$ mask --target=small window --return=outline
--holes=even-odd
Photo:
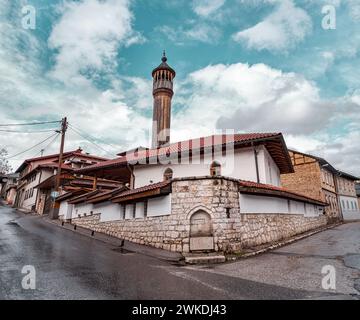
[[[147,216],[147,212],[148,204],[147,199],[144,203],[144,218],[148,217]]]
[[[290,200],[287,200],[288,212],[289,213],[291,213],[291,204]]]
[[[221,174],[221,164],[219,162],[215,161],[211,164],[210,171],[210,175],[213,176],[220,176]]]
[[[123,203],[121,206],[121,219],[123,219],[124,220],[126,216],[126,207]]]
[[[169,168],[167,168],[164,173],[164,181],[168,181],[172,179],[173,177],[173,170]]]
[[[136,217],[136,204],[135,202],[132,206],[133,214],[133,219],[137,218]]]

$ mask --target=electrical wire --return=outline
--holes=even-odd
[[[8,130],[4,130],[0,129],[0,132],[17,133],[21,133],[25,134],[32,133],[42,133],[49,132],[53,132],[57,129],[47,130],[31,131],[24,131]]]
[[[40,154],[53,144],[59,136],[60,134],[61,133],[57,133],[55,137],[44,147],[38,152],[33,156],[33,158],[39,155]]]
[[[78,127],[74,126],[74,125],[71,126],[75,129],[76,129],[84,134],[93,140],[100,140],[100,139],[97,138],[88,133],[85,132]],[[116,149],[114,148],[120,149],[120,147],[106,142],[103,140],[100,141],[104,144],[110,147]]]
[[[37,122],[25,123],[9,124],[0,124],[0,127],[4,127],[19,126],[31,126],[36,125],[49,124],[60,123],[61,121],[61,120],[59,121],[51,121]]]
[[[81,137],[89,142],[95,146],[99,149],[101,149],[101,150],[106,152],[106,154],[113,156],[113,154],[112,154],[108,151],[96,143],[92,141],[88,138],[80,133],[77,129],[75,129],[72,125],[68,124],[69,128],[74,132],[76,133]]]
[[[58,133],[54,133],[54,134],[50,136],[33,146],[23,151],[11,156],[6,158],[6,160],[7,160],[17,157],[17,156],[25,153],[35,148],[43,143],[47,141],[56,135],[58,135]]]

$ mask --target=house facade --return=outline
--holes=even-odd
[[[359,179],[345,172],[339,171],[336,177],[336,181],[339,200],[340,205],[342,213],[344,220],[360,220],[360,207],[359,207],[357,195],[355,187],[355,182]]]
[[[328,204],[328,206],[324,209],[329,222],[341,220],[342,218],[338,197],[337,190],[336,178],[338,171],[328,163],[325,159],[307,154],[292,150],[289,150],[289,155],[294,168],[295,173],[285,174],[281,174],[281,182],[282,186],[295,192],[299,192],[310,197],[312,197]]]
[[[121,181],[124,185],[113,190],[107,191],[97,189],[78,195],[67,192],[57,199],[64,219],[83,227],[137,243],[182,253],[210,251],[235,252],[251,247],[275,241],[327,225],[327,219],[325,213],[326,203],[322,199],[286,189],[281,186],[280,175],[293,173],[294,169],[282,133],[219,134],[170,144],[170,118],[175,72],[168,64],[164,55],[161,65],[152,71],[154,104],[153,123],[153,144],[151,149],[140,148],[120,153],[118,158],[76,170],[77,174]]]
[[[16,194],[17,184],[19,176],[18,174],[12,173],[4,176],[4,180],[3,187],[0,193],[1,197],[5,200],[8,205],[13,205],[15,200]]]
[[[51,202],[50,194],[52,189],[50,188],[41,190],[37,187],[50,179],[54,180],[57,172],[59,155],[57,154],[51,155],[28,159],[24,161],[20,167],[16,171],[19,175],[19,179],[16,192],[16,197],[14,203],[16,207],[30,211],[34,211],[42,214],[50,210]],[[98,157],[83,153],[81,149],[68,152],[65,152],[63,156],[62,173],[70,176],[74,169],[77,169],[89,165],[95,164],[99,162],[107,160],[107,159]]]

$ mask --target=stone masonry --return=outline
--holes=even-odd
[[[286,188],[295,192],[298,192],[329,204],[329,206],[325,207],[325,211],[328,218],[328,223],[337,222],[340,218],[340,210],[338,204],[335,186],[328,185],[324,180],[324,176],[322,171],[324,171],[317,160],[309,156],[299,153],[289,151],[289,153],[295,172],[290,174],[281,174],[281,185]]]
[[[100,214],[73,219],[72,223],[89,229],[133,242],[167,250],[181,252],[189,252],[190,232],[190,216],[200,210],[207,212],[211,217],[214,241],[216,251],[233,252],[238,252],[246,248],[277,241],[326,225],[326,216],[312,217],[306,217],[302,215],[286,214],[240,214],[238,184],[236,180],[220,177],[213,178],[204,177],[202,178],[193,178],[175,179],[172,183],[172,211],[170,215],[158,217],[150,217],[109,222],[100,222]]]

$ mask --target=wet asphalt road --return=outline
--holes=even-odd
[[[157,299],[209,299],[213,300],[232,299],[305,299],[320,298],[329,294],[319,290],[299,289],[282,284],[270,284],[251,277],[251,281],[247,279],[245,266],[238,265],[244,274],[240,277],[235,271],[238,262],[210,268],[176,266],[149,256],[133,253],[122,254],[117,251],[115,247],[62,228],[44,221],[41,217],[25,215],[0,204],[0,299]],[[24,275],[20,272],[25,265],[34,265],[36,272],[36,290],[24,290],[20,284]],[[220,269],[230,265],[231,272]]]

